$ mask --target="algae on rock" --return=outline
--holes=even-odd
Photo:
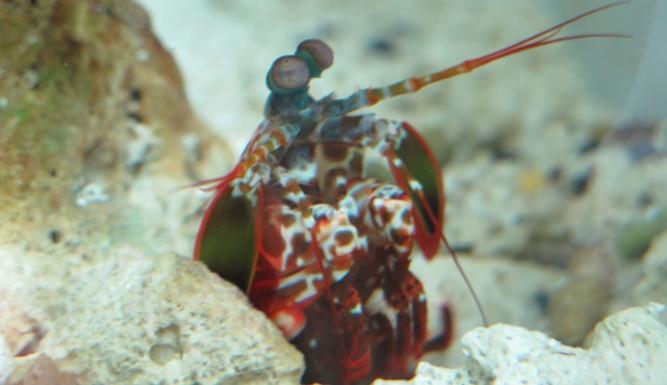
[[[148,17],[142,9],[131,1],[94,1],[50,0],[32,4],[25,2],[0,2],[0,98],[0,220],[5,224],[0,230],[2,240],[26,244],[31,248],[47,248],[61,239],[68,244],[123,243],[125,237],[136,247],[150,252],[150,243],[137,241],[136,233],[141,232],[173,246],[175,236],[164,231],[179,225],[160,217],[158,203],[169,208],[179,205],[183,215],[198,206],[177,193],[177,189],[206,174],[220,173],[229,165],[226,147],[209,133],[193,114],[184,93],[181,76],[171,56],[153,35]],[[143,213],[141,224],[136,219],[136,211]],[[197,227],[194,222],[178,231]],[[184,252],[187,248],[182,244],[174,248]]]
[[[0,370],[10,372],[10,383],[61,381],[75,384],[122,383],[185,383],[214,384],[224,380],[240,384],[297,383],[303,369],[302,358],[263,314],[253,309],[239,290],[208,272],[202,265],[172,252],[190,255],[199,214],[209,194],[184,188],[202,177],[224,173],[230,165],[227,146],[213,136],[194,115],[184,93],[181,76],[173,59],[153,34],[147,14],[131,0],[0,1],[0,232]]]

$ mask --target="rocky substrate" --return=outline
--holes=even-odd
[[[373,385],[492,385],[519,385],[523,384],[546,385],[550,384],[569,385],[589,384],[594,385],[663,385],[667,376],[667,366],[663,365],[667,357],[667,327],[663,305],[652,304],[646,307],[632,308],[611,316],[596,326],[590,338],[590,347],[585,349],[567,346],[540,333],[509,325],[495,325],[487,329],[478,328],[465,334],[462,340],[463,351],[466,356],[464,367],[453,369],[440,368],[424,362],[419,365],[415,378],[409,381],[375,381]]]
[[[264,316],[251,307],[241,292],[189,259],[198,221],[209,194],[186,186],[206,175],[222,173],[229,164],[229,150],[192,114],[177,65],[152,32],[147,14],[132,1],[93,1],[48,0],[36,2],[0,1],[0,384],[180,384],[185,383],[298,384],[303,368],[302,357]]]
[[[113,255],[100,262],[70,258],[66,266],[59,268],[40,262],[51,257],[47,254],[0,248],[0,378],[5,378],[7,384],[80,384],[121,383],[144,384],[226,383],[243,384],[298,384],[303,370],[302,355],[284,339],[282,335],[264,315],[251,307],[243,294],[235,287],[212,274],[202,265],[173,254],[150,257],[129,254]]]

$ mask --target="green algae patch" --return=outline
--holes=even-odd
[[[646,218],[639,220],[634,220],[623,225],[618,231],[616,242],[617,247],[621,255],[626,258],[633,258],[640,257],[650,246],[654,238],[658,235],[667,230],[667,208],[662,208],[654,212]]]

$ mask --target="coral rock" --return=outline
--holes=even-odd
[[[496,325],[487,329],[479,328],[468,333],[463,337],[462,345],[468,359],[464,367],[456,369],[439,368],[426,363],[420,364],[414,379],[410,381],[375,381],[375,385],[475,384],[514,385],[524,384],[595,385],[663,384],[667,375],[667,367],[663,364],[667,359],[667,327],[659,318],[665,306],[653,304],[642,308],[632,308],[607,318],[597,326],[592,337],[590,349],[569,347],[549,338],[541,333],[506,325]]]
[[[74,264],[56,271],[49,270],[40,274],[28,273],[23,268],[28,264],[37,265],[45,256],[14,258],[24,260],[9,278],[13,288],[13,296],[29,307],[41,338],[15,360],[28,373],[58,372],[63,378],[76,376],[78,384],[115,383],[149,384],[153,383],[176,384],[186,383],[215,384],[221,383],[252,384],[298,384],[303,368],[302,358],[298,351],[286,342],[275,326],[261,313],[253,309],[239,290],[206,270],[203,265],[172,254],[150,257],[117,256],[102,262]],[[7,331],[0,323],[0,336]],[[33,357],[33,363],[26,363],[27,357]]]

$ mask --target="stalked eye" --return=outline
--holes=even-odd
[[[302,89],[307,86],[311,76],[308,65],[304,59],[298,56],[292,55],[277,58],[272,66],[270,73],[270,83],[281,90],[286,91],[294,91]]]
[[[319,69],[319,73],[320,72],[330,67],[333,63],[333,51],[327,44],[320,40],[316,39],[309,39],[301,42],[297,48],[297,54],[299,51],[303,52],[308,53],[312,58]]]

